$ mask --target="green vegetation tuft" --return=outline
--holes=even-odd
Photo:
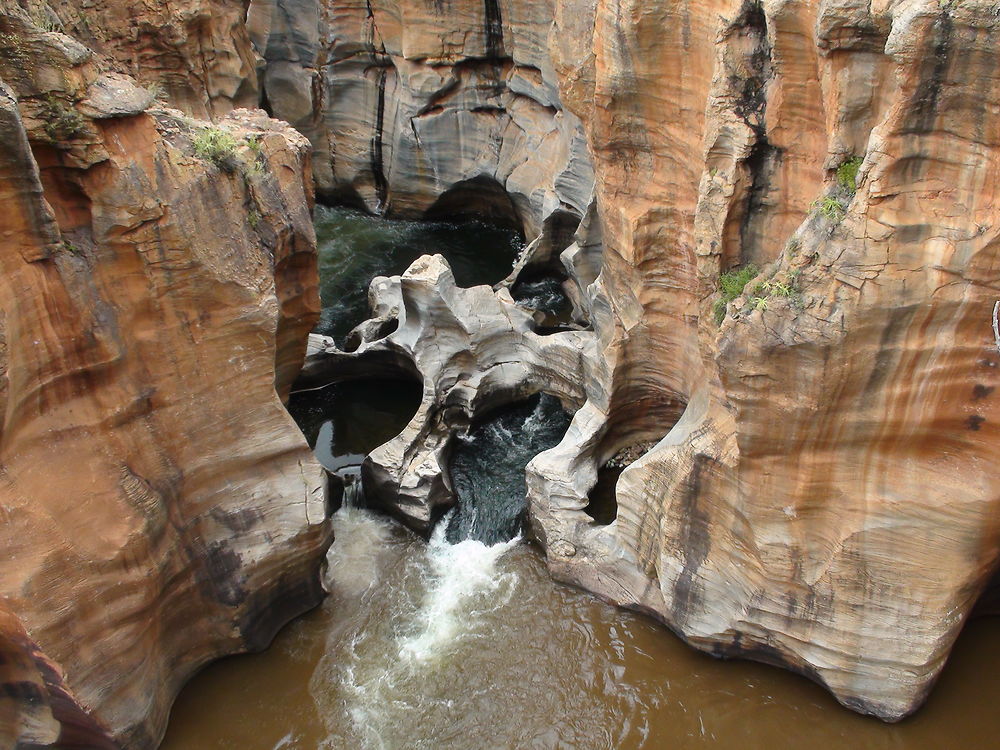
[[[236,168],[238,163],[237,158],[238,141],[227,131],[217,128],[203,128],[193,139],[193,145],[196,155],[200,158],[211,161],[220,169],[226,172],[233,172]]]
[[[829,221],[834,222],[839,222],[846,214],[846,208],[842,200],[834,196],[825,196],[814,202],[813,209]]]
[[[836,170],[836,178],[839,185],[853,194],[857,189],[857,178],[860,167],[863,162],[862,158],[856,156],[842,163]]]
[[[743,291],[747,283],[759,274],[759,270],[753,263],[741,268],[732,270],[720,275],[719,284],[719,289],[722,295],[713,305],[713,313],[716,322],[719,326],[723,322],[728,304],[738,297]]]
[[[85,130],[84,120],[80,114],[74,110],[66,107],[50,92],[42,105],[41,112],[42,119],[45,121],[43,127],[46,133],[53,142],[59,142],[71,139]]]

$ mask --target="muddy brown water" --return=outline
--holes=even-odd
[[[771,667],[738,661],[722,662],[691,649],[650,619],[612,607],[583,592],[551,581],[536,549],[519,541],[489,548],[475,541],[450,546],[439,537],[427,544],[392,522],[360,509],[344,508],[335,517],[339,542],[331,551],[329,576],[333,592],[321,607],[285,628],[267,652],[219,661],[196,676],[177,698],[163,750],[336,750],[351,748],[470,750],[483,748],[603,750],[613,748],[922,748],[992,748],[1000,745],[1000,636],[1000,619],[974,620],[962,636],[930,701],[919,714],[894,726],[854,715],[809,681]]]
[[[816,684],[778,669],[746,662],[721,662],[688,647],[659,624],[550,580],[538,550],[520,540],[491,545],[469,539],[449,544],[442,522],[429,544],[388,519],[347,506],[334,515],[337,539],[329,555],[329,596],[322,606],[286,626],[266,652],[222,660],[206,668],[183,689],[174,706],[162,750],[607,750],[711,748],[730,750],[934,750],[1000,748],[1000,617],[973,621],[963,634],[928,704],[914,717],[892,726],[848,712]],[[325,307],[321,329],[340,337],[364,317],[367,284],[374,273],[398,273],[420,252],[445,252],[462,283],[489,283],[505,275],[519,240],[512,234],[469,225],[384,222],[345,210],[320,210],[317,217]],[[290,408],[324,466],[346,478],[356,475],[364,454],[402,429],[419,400],[418,386],[365,380],[298,395]],[[603,524],[613,521],[613,473],[608,473],[595,497],[595,514]],[[489,498],[513,483],[484,476],[478,495]],[[470,460],[471,478],[510,461]],[[525,441],[515,435],[505,443],[484,441],[485,451],[514,450]],[[526,291],[544,302],[554,285]],[[474,527],[459,515],[455,527]]]

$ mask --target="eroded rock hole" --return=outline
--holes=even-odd
[[[521,232],[524,225],[510,196],[501,184],[492,178],[484,175],[457,183],[441,195],[424,213],[424,219],[430,221],[452,221],[470,219]]]
[[[288,409],[305,436],[316,457],[331,476],[331,492],[337,494],[343,489],[360,493],[361,467],[367,455],[376,448],[397,436],[413,417],[420,403],[422,389],[419,382],[411,379],[391,379],[382,377],[339,382],[321,387],[293,392],[289,400]]]
[[[538,325],[536,332],[542,334],[554,333],[568,328],[572,321],[573,306],[565,290],[566,276],[554,270],[522,274],[511,290],[511,295],[519,305],[535,312]]]

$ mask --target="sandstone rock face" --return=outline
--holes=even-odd
[[[259,106],[257,68],[260,60],[247,34],[244,4],[217,0],[182,0],[178,2],[99,0],[83,3],[72,0],[52,0],[48,3],[29,0],[28,5],[34,18],[46,27],[63,31],[85,44],[101,56],[105,66],[135,77],[140,84],[148,87],[172,105],[197,118],[223,116],[234,108]]]
[[[402,216],[477,212],[522,225],[529,236],[538,235],[544,222],[568,212],[579,219],[590,200],[593,178],[580,121],[560,106],[557,78],[549,62],[547,39],[555,3],[512,1],[429,3],[406,0],[352,1],[334,4],[312,0],[252,0],[247,18],[252,40],[267,60],[262,89],[273,114],[288,121],[312,139],[317,190],[327,197],[363,205],[372,211]]]
[[[329,539],[319,467],[280,401],[304,357],[306,334],[318,315],[315,239],[310,215],[308,142],[261,112],[237,111],[219,124],[232,137],[232,152],[204,159],[192,145],[205,128],[171,110],[146,110],[150,97],[122,76],[102,73],[91,51],[61,33],[40,31],[17,7],[0,11],[0,76],[10,85],[0,92],[0,193],[5,211],[0,224],[0,716],[0,747],[153,748],[161,738],[174,694],[196,669],[222,655],[265,646],[282,623],[317,603],[322,594],[319,568]]]
[[[761,3],[606,3],[560,3],[552,45],[564,103],[585,122],[596,171],[604,264],[587,297],[611,378],[577,417],[577,426],[596,425],[592,442],[559,447],[530,466],[534,521],[555,574],[658,617],[695,646],[712,652],[784,664],[820,681],[849,707],[893,721],[915,709],[930,689],[962,624],[997,566],[1000,499],[995,433],[998,354],[991,329],[1000,238],[996,180],[1000,150],[996,40],[1000,22],[992,3],[885,2]],[[624,471],[617,484],[617,521],[598,527],[582,510],[598,469],[621,449],[650,440],[658,444]],[[763,269],[716,325],[712,312],[720,271],[751,261]],[[862,160],[856,186],[839,184],[835,169],[855,156]]]
[[[273,25],[266,59],[296,98],[274,109],[297,112],[320,155],[319,186],[331,195],[356,198],[373,210],[434,211],[476,174],[495,180],[509,193],[529,238],[544,232],[549,209],[502,165],[521,162],[581,225],[561,260],[573,279],[576,314],[593,325],[582,337],[584,363],[555,365],[579,409],[563,444],[537,457],[528,469],[532,519],[555,575],[660,619],[693,645],[721,656],[741,656],[788,666],[822,683],[849,707],[893,721],[916,709],[932,685],[959,630],[997,566],[1000,496],[995,447],[997,352],[990,323],[998,284],[998,60],[994,42],[1000,20],[990,2],[717,0],[701,3],[577,0],[553,4],[554,25],[537,3],[431,7],[311,5],[324,45],[293,24]],[[436,438],[425,429],[385,461],[380,488],[397,493],[400,514],[421,526],[445,495]],[[577,155],[580,121],[588,152],[553,171],[497,126],[518,119],[521,105],[554,109],[538,121],[574,123],[557,141]],[[466,311],[405,287],[396,302],[381,305],[405,327],[407,299],[423,298],[423,330],[459,331],[502,300],[502,292]],[[608,464],[627,464],[616,484],[617,518],[601,526],[584,509]],[[719,273],[752,262],[761,272],[730,305],[719,304]],[[417,367],[442,414],[452,380],[450,367]],[[525,356],[523,325],[511,322],[510,361]],[[462,379],[478,384],[495,357],[468,365]],[[362,327],[369,339],[387,328],[384,316]],[[462,199],[496,206],[468,189]],[[513,376],[526,389],[532,377],[525,371]],[[458,345],[476,353],[475,335]],[[400,359],[420,360],[412,347]]]
[[[363,345],[354,354],[327,351],[309,365],[315,376],[343,378],[372,367],[402,368],[424,381],[424,404],[398,440],[375,451],[367,470],[384,500],[417,527],[450,499],[442,468],[447,436],[474,416],[481,405],[548,388],[579,410],[561,445],[538,456],[527,469],[534,531],[546,547],[553,574],[656,616],[697,648],[789,666],[824,684],[847,706],[893,721],[920,705],[963,623],[998,566],[997,392],[992,306],[998,297],[1000,111],[996,41],[1000,20],[990,0],[517,0],[418,4],[410,1],[250,0],[244,28],[230,7],[184,2],[196,15],[211,7],[199,44],[175,44],[178,55],[155,75],[164,39],[180,37],[174,13],[146,34],[129,38],[121,22],[93,33],[102,57],[59,33],[18,42],[18,28],[0,37],[5,59],[28,60],[41,72],[34,83],[22,83],[23,62],[3,71],[17,94],[32,154],[6,138],[11,164],[37,161],[39,177],[17,183],[18,255],[29,268],[55,269],[45,280],[68,290],[36,309],[0,307],[0,404],[26,446],[50,406],[117,382],[117,338],[85,337],[89,319],[71,306],[83,294],[93,315],[111,316],[99,291],[111,282],[78,282],[76,228],[113,226],[99,235],[106,253],[122,253],[132,234],[183,222],[213,203],[183,179],[194,179],[182,124],[144,113],[143,97],[106,71],[171,82],[173,96],[191,112],[223,112],[259,88],[269,109],[308,136],[316,155],[316,185],[324,196],[398,216],[480,212],[523,226],[538,264],[559,256],[572,281],[576,316],[591,330],[543,338],[500,290],[456,290],[440,261],[426,259],[401,278],[377,282],[376,316],[357,331]],[[18,601],[0,606],[23,685],[46,685],[50,708],[19,714],[26,736],[49,736],[60,722],[96,737],[95,721],[128,726],[112,707],[128,702],[98,691],[80,698],[52,624],[24,618]],[[286,286],[264,273],[257,288],[287,311],[274,331],[279,387],[302,352],[284,333],[309,316],[307,287]],[[205,257],[180,240],[142,239],[142,247],[162,247],[163,298],[212,299],[208,310],[244,310],[224,294],[188,292],[173,273],[193,273]],[[122,218],[100,225],[139,198],[118,198],[123,138],[148,157],[127,172],[156,175],[134,229]],[[33,336],[43,342],[84,336],[89,348],[70,357],[55,348],[32,381],[15,356]],[[602,526],[584,509],[609,464],[628,464],[616,482],[617,519]],[[231,191],[208,224],[219,228],[257,182],[213,174],[211,189]],[[719,273],[752,262],[761,271],[743,295],[719,307]],[[144,406],[112,410],[114,399],[92,397],[90,420],[133,425]],[[206,424],[206,412],[189,413],[179,395],[161,413],[177,415],[167,434]],[[212,44],[221,70],[210,77],[179,73]],[[206,497],[177,479],[149,487],[171,498]],[[153,315],[159,308],[133,304],[148,330],[175,330]],[[262,458],[286,467],[281,440],[260,443]],[[253,324],[253,315],[233,314],[224,340]],[[142,560],[186,537],[181,522]],[[246,38],[266,62],[255,85]],[[197,441],[171,448],[204,465]],[[24,470],[40,465],[27,448],[12,455]],[[246,260],[208,274],[217,281],[241,270]],[[100,657],[72,654],[104,665],[106,643],[93,638]],[[187,463],[164,459],[138,477]],[[73,22],[71,4],[57,6],[62,26]],[[191,517],[206,523],[200,499],[191,500]],[[189,383],[213,369],[200,365],[183,376]],[[192,347],[214,346],[212,337],[190,336]],[[87,371],[87,387],[62,372]],[[88,487],[91,462],[73,488]],[[28,283],[5,271],[5,284]]]

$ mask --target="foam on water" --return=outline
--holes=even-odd
[[[502,557],[520,544],[520,537],[491,546],[471,539],[454,544],[447,542],[443,521],[426,544],[370,511],[344,506],[334,517],[338,541],[329,557],[329,584],[356,625],[351,633],[339,632],[331,642],[330,653],[339,655],[323,662],[313,675],[311,690],[325,716],[347,715],[362,747],[383,750],[424,746],[401,744],[400,729],[417,722],[427,710],[452,710],[453,699],[427,695],[426,684],[448,679],[448,669],[461,661],[471,642],[490,636],[486,620],[508,605],[520,582],[517,572],[503,567]],[[343,702],[340,712],[323,702],[332,691],[340,695]],[[331,726],[330,748],[338,747],[332,738],[341,736],[342,727]],[[395,545],[401,554],[385,553]],[[382,582],[382,571],[391,577]]]
[[[426,597],[415,619],[417,631],[401,640],[400,656],[421,661],[431,660],[443,645],[452,643],[464,633],[473,632],[478,608],[485,606],[495,609],[506,605],[515,587],[514,572],[497,572],[497,564],[501,557],[520,542],[520,537],[490,546],[470,538],[453,544],[446,540],[447,518],[436,527],[427,549]]]
[[[331,546],[327,556],[326,584],[328,588],[346,596],[359,596],[380,580],[386,550],[392,539],[395,529],[393,522],[346,503],[332,518],[336,543]]]

